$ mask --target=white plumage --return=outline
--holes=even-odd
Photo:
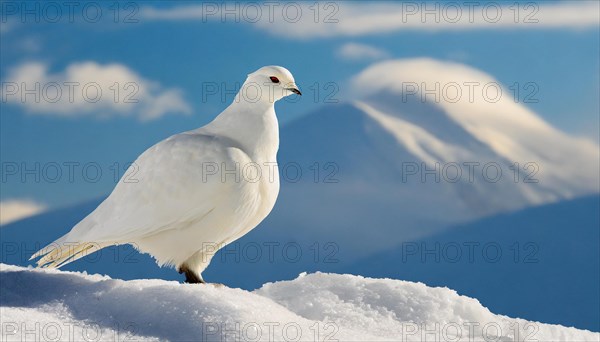
[[[43,256],[37,261],[38,267],[59,267],[106,246],[130,243],[140,250],[153,256],[159,265],[172,265],[185,274],[187,282],[205,282],[200,275],[218,249],[244,235],[259,224],[272,210],[279,192],[279,175],[275,160],[279,144],[278,123],[274,108],[275,101],[294,93],[301,94],[290,72],[283,67],[266,66],[249,75],[232,104],[206,126],[169,137],[148,149],[135,160],[135,181],[128,182],[123,177],[108,198],[68,233],[31,257]]]

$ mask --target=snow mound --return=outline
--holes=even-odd
[[[600,334],[577,329],[526,321],[493,314],[474,299],[458,295],[455,291],[445,288],[432,288],[423,284],[387,279],[371,279],[358,276],[320,273],[302,274],[295,280],[270,283],[253,292],[214,285],[195,285],[159,280],[144,280],[126,281],[82,273],[32,269],[0,264],[0,311],[3,342],[26,339],[63,341],[84,340],[201,340],[212,341],[235,340],[263,341],[392,340],[415,341],[431,340],[442,341],[480,341],[486,339],[500,341],[524,341],[531,340],[598,341]]]

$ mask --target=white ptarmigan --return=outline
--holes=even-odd
[[[257,226],[270,212],[274,206],[280,187],[276,156],[279,145],[279,131],[274,102],[293,93],[301,95],[292,75],[287,69],[279,66],[266,66],[248,75],[233,103],[206,126],[172,136],[151,147],[139,156],[132,166],[135,170],[134,182],[122,178],[108,198],[68,233],[32,256],[32,259],[42,256],[37,262],[38,267],[59,267],[107,246],[131,244],[142,252],[152,255],[159,265],[175,266],[180,273],[185,273],[187,283],[204,283],[201,273],[209,264],[212,257],[220,248],[244,235]],[[131,168],[124,175],[133,174]]]

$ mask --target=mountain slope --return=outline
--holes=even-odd
[[[565,327],[526,321],[493,314],[474,299],[458,295],[448,288],[430,288],[422,284],[393,280],[364,278],[355,276],[319,273],[301,276],[293,281],[270,283],[253,292],[223,287],[181,284],[159,280],[120,281],[101,276],[57,271],[38,271],[0,264],[0,274],[2,278],[0,297],[3,341],[20,341],[27,334],[28,338],[35,334],[37,340],[45,339],[62,340],[89,338],[96,340],[113,340],[117,337],[150,340],[195,340],[216,341],[237,339],[258,341],[287,340],[390,340],[421,341],[432,329],[445,338],[457,341],[470,341],[494,338],[499,335],[508,340],[523,336],[543,340],[566,341],[592,341],[598,339],[599,334]]]
[[[374,277],[386,277],[423,282],[431,286],[448,286],[463,294],[477,298],[493,311],[550,323],[557,323],[600,332],[600,295],[597,291],[600,287],[600,196],[590,196],[584,198],[536,207],[509,214],[503,214],[455,227],[429,237],[403,243],[391,249],[377,253],[345,268],[349,272]]]

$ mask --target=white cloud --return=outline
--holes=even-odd
[[[600,24],[600,4],[596,1],[566,1],[555,3],[521,3],[517,8],[511,3],[502,6],[495,2],[440,2],[364,3],[342,2],[321,3],[317,12],[313,3],[259,4],[209,4],[180,6],[168,8],[143,7],[140,12],[140,17],[146,20],[198,20],[204,22],[242,23],[251,24],[274,35],[295,39],[307,39],[344,36],[348,37],[404,31],[413,31],[531,29],[566,28],[572,29],[595,28]]]
[[[4,225],[42,212],[46,210],[47,207],[43,204],[30,200],[8,200],[0,202],[0,225]]]
[[[87,115],[94,115],[103,117],[114,116],[135,116],[142,121],[156,119],[168,113],[191,114],[191,107],[183,98],[181,90],[175,89],[166,89],[157,82],[146,79],[124,65],[114,63],[102,65],[92,61],[69,64],[62,72],[50,73],[46,64],[39,62],[27,62],[11,69],[2,85],[2,102],[20,105],[32,114],[71,117]]]
[[[351,60],[373,60],[382,59],[388,57],[389,55],[386,51],[369,45],[357,43],[346,43],[340,47],[338,51],[338,55],[344,59]]]

